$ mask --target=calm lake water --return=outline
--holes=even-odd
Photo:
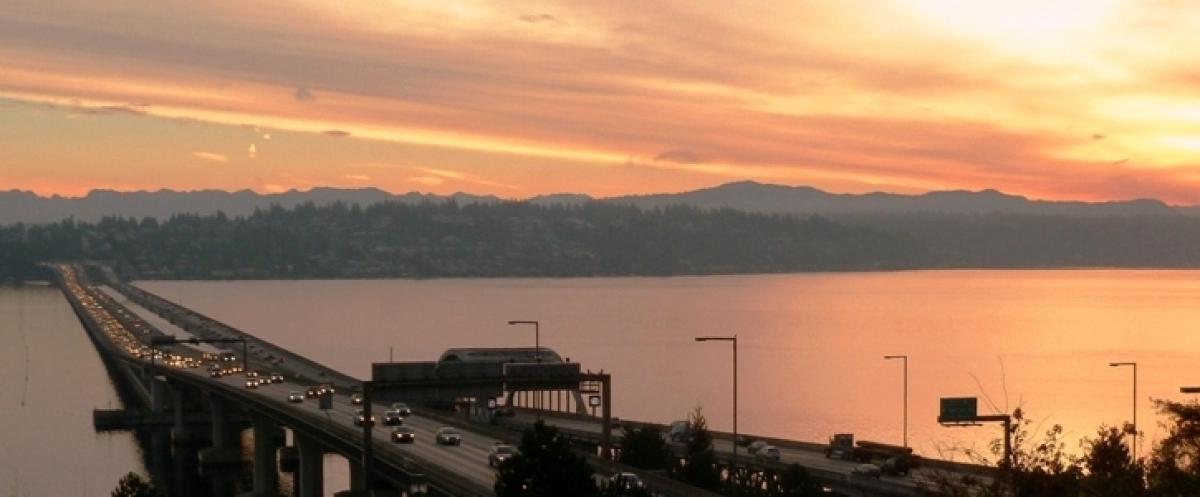
[[[96,434],[92,425],[92,408],[120,408],[120,402],[103,365],[70,307],[57,288],[46,286],[29,286],[20,288],[0,287],[0,360],[0,497],[108,496],[121,476],[130,471],[144,472],[141,451],[131,433]]]
[[[743,432],[821,441],[833,432],[852,432],[864,439],[900,442],[902,428],[901,363],[881,359],[884,354],[910,355],[910,443],[928,455],[948,447],[984,447],[1000,428],[942,428],[935,421],[939,396],[980,396],[1002,408],[1023,405],[1039,424],[1063,423],[1072,441],[1092,434],[1099,425],[1124,423],[1131,415],[1131,370],[1108,367],[1110,361],[1139,361],[1139,422],[1152,438],[1159,435],[1151,398],[1180,399],[1179,386],[1200,384],[1200,334],[1192,329],[1200,320],[1200,271],[927,271],[917,272],[675,278],[176,282],[140,282],[148,289],[360,377],[368,374],[370,361],[385,362],[392,346],[396,360],[432,360],[449,347],[531,345],[532,329],[504,325],[510,319],[541,319],[542,343],[590,368],[614,374],[614,413],[630,419],[672,421],[700,404],[717,429],[730,429],[730,350],[726,345],[693,342],[696,335],[739,334],[740,343],[740,427]],[[90,410],[120,405],[107,374],[67,303],[54,287],[0,288],[0,428],[0,496],[107,495],[127,470],[145,471],[140,446],[130,433],[95,434]],[[330,457],[326,463],[329,490],[344,489],[345,461]]]
[[[1038,425],[1063,424],[1071,441],[1093,434],[1099,426],[1123,423],[1131,417],[1131,370],[1108,367],[1110,361],[1139,362],[1138,420],[1151,439],[1159,435],[1152,398],[1180,399],[1179,386],[1200,383],[1200,334],[1193,329],[1200,321],[1200,271],[959,271],[656,278],[183,282],[151,281],[139,285],[361,378],[368,375],[370,362],[387,362],[391,346],[396,360],[434,360],[448,347],[533,345],[533,329],[505,325],[509,319],[540,319],[542,344],[592,369],[614,374],[614,414],[625,418],[670,422],[700,404],[716,429],[731,429],[731,350],[725,344],[693,342],[695,335],[739,335],[740,431],[816,441],[836,432],[851,432],[864,439],[900,443],[902,436],[902,365],[882,358],[887,354],[910,355],[910,443],[926,455],[957,447],[985,448],[988,440],[1001,434],[999,427],[943,428],[936,423],[939,396],[979,396],[982,411],[1023,406]]]

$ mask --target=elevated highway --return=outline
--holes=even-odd
[[[295,495],[305,497],[322,494],[321,460],[324,453],[338,453],[350,460],[351,486],[347,495],[368,495],[368,489],[391,489],[379,495],[418,495],[493,496],[494,470],[487,465],[487,453],[495,443],[514,443],[537,416],[532,410],[518,409],[515,417],[494,419],[495,423],[479,423],[489,417],[463,417],[418,408],[405,422],[417,432],[416,444],[400,445],[390,442],[390,427],[377,426],[370,430],[371,451],[374,455],[371,474],[365,474],[360,463],[367,439],[353,421],[358,408],[348,396],[362,381],[117,279],[105,266],[53,265],[59,283],[111,372],[123,381],[156,424],[170,418],[175,440],[204,439],[213,445],[199,456],[202,464],[222,464],[233,458],[235,433],[247,424],[254,430],[254,494],[269,496],[278,485],[276,469],[282,454],[294,454],[299,469],[294,469]],[[928,475],[920,471],[909,477],[862,478],[854,474],[854,462],[826,459],[819,445],[768,438],[783,453],[780,462],[756,460],[743,453],[736,465],[751,471],[778,471],[791,462],[802,465],[827,486],[844,494],[907,497],[924,494]],[[203,340],[245,340],[249,369],[284,374],[285,382],[247,389],[242,373],[213,378],[201,365],[199,358],[214,351],[206,346],[171,345],[155,351],[148,346],[152,338],[170,336]],[[600,417],[542,410],[539,416],[590,452],[607,444]],[[698,496],[707,494],[660,475],[642,473],[652,490],[663,496]],[[331,384],[336,390],[328,409],[321,409],[314,399],[288,403],[287,395],[317,384]],[[433,435],[442,426],[456,426],[464,436],[462,446],[438,446]],[[715,433],[716,450],[728,466],[733,442],[727,434]],[[593,455],[590,460],[603,473],[631,470]],[[979,472],[980,468],[935,461],[936,471]],[[280,441],[281,427],[293,431],[293,444],[285,447]],[[197,414],[203,422],[204,437],[195,433]],[[376,405],[375,416],[381,420],[383,411]],[[675,444],[673,450],[682,455],[682,445]],[[625,421],[634,425],[664,426]]]
[[[237,433],[247,424],[253,431],[253,495],[275,495],[279,482],[276,467],[283,467],[281,455],[291,454],[295,460],[294,495],[302,497],[323,495],[322,457],[326,453],[339,453],[349,461],[352,488],[338,495],[399,495],[492,496],[495,474],[486,457],[493,444],[517,442],[520,434],[418,409],[403,422],[417,433],[414,444],[395,444],[390,441],[391,428],[380,423],[369,430],[372,456],[371,473],[366,475],[360,463],[365,445],[364,430],[353,422],[360,407],[352,403],[349,393],[362,382],[324,365],[116,279],[106,267],[53,264],[59,284],[111,372],[128,389],[145,414],[129,416],[108,412],[96,419],[141,420],[160,426],[170,418],[171,436],[176,443],[200,440],[212,445],[199,453],[200,465],[236,464],[240,458],[236,444]],[[215,378],[203,367],[205,354],[214,352],[206,345],[175,344],[150,347],[164,337],[204,340],[245,339],[248,369],[282,373],[286,381],[247,389],[245,374],[229,374]],[[662,477],[645,475],[655,493],[665,496],[701,496],[710,494]],[[315,385],[332,385],[336,391],[327,409],[322,409],[313,398],[289,403],[288,395]],[[433,434],[445,425],[459,428],[463,443],[458,446],[436,445]],[[591,457],[601,475],[630,468]],[[292,446],[283,444],[282,427],[292,430]],[[201,429],[207,433],[196,433],[197,419],[206,420]],[[382,406],[375,406],[375,418],[382,419]],[[240,346],[230,349],[241,355]]]

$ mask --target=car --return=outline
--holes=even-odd
[[[756,459],[760,461],[771,461],[778,462],[781,458],[781,452],[777,447],[770,445],[766,445],[762,447],[754,454]]]
[[[218,369],[219,370],[213,370],[209,372],[210,377],[215,378],[220,378],[224,376],[224,372],[222,370]]]
[[[462,439],[461,433],[457,430],[450,427],[441,427],[436,433],[435,440],[437,444],[442,445],[455,445],[453,446],[461,445]]]
[[[498,443],[489,449],[488,460],[489,466],[495,467],[517,454],[516,448],[510,445]]]
[[[760,440],[750,443],[747,447],[747,452],[752,455],[756,454],[758,452],[763,448],[768,446],[767,442]]]
[[[862,464],[859,464],[854,467],[851,472],[852,476],[880,479],[882,474],[882,471],[880,467],[874,464],[866,463]]]
[[[620,472],[611,476],[609,480],[611,485],[624,490],[639,489],[644,488],[645,484],[638,475],[628,472]]]
[[[354,424],[357,426],[363,426],[364,422],[372,427],[375,423],[375,418],[373,414],[369,419],[366,419],[363,410],[359,409],[357,412],[354,419]]]
[[[261,375],[258,371],[252,371],[254,370],[246,372],[246,377],[249,378],[257,378]]]
[[[350,400],[352,405],[362,405],[363,401],[363,399],[362,395],[358,393],[354,393],[353,395],[352,393]]]
[[[304,398],[304,394],[298,391],[291,391],[288,396],[288,402],[293,403],[299,403],[303,402]]]
[[[279,384],[284,383],[285,379],[283,375],[279,373],[271,373],[269,377],[269,382],[275,384]]]
[[[392,404],[391,409],[399,412],[401,416],[409,417],[412,413],[411,408],[406,404],[402,402],[397,402]]]
[[[305,395],[307,398],[314,399],[319,398],[321,394],[321,390],[318,387],[313,386],[306,388]]]
[[[207,369],[211,372],[214,371],[219,371],[223,368],[222,367],[219,363],[214,362],[209,364]]]
[[[388,426],[395,426],[403,424],[403,418],[398,411],[394,410],[387,410],[384,414],[384,424]]]
[[[245,388],[250,389],[255,389],[259,387],[259,384],[258,380],[250,378],[252,379],[249,379],[245,380]]]
[[[404,426],[399,426],[401,427],[394,428],[391,433],[391,440],[395,443],[414,443],[416,434],[412,428]]]
[[[320,391],[322,394],[327,393],[332,395],[336,393],[334,388],[332,384],[327,383],[320,385]]]

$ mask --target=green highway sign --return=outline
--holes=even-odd
[[[940,398],[940,413],[938,419],[938,423],[972,422],[975,421],[978,415],[977,409],[978,403],[977,398],[973,397],[959,397],[957,398]]]

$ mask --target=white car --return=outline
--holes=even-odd
[[[880,479],[882,474],[882,471],[880,467],[874,464],[864,463],[866,464],[860,464],[855,466],[852,471],[852,476],[865,477]]]
[[[781,458],[781,452],[777,447],[770,445],[766,445],[756,451],[754,455],[757,460],[778,462]]]
[[[752,455],[756,454],[758,452],[769,445],[766,441],[759,440],[752,443],[747,446],[747,452]]]

